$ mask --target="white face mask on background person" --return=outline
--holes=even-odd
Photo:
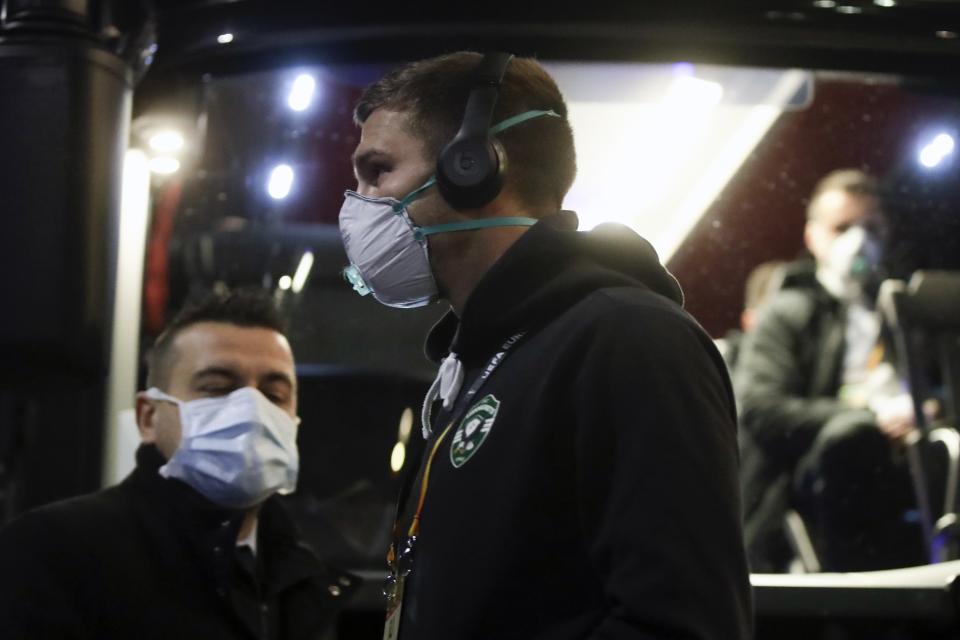
[[[843,299],[851,299],[863,294],[865,285],[875,278],[881,262],[883,249],[881,241],[872,234],[866,232],[862,226],[852,226],[832,241],[826,259],[818,267],[818,277],[827,289],[834,295]]]
[[[288,494],[295,490],[298,476],[299,460],[296,438],[299,418],[294,418],[268,400],[260,391],[250,387],[243,387],[226,396],[183,401],[152,387],[144,393],[149,398],[178,405],[181,425],[181,440],[179,446],[159,472],[163,477],[180,479],[214,503],[227,508],[248,508],[262,502],[275,493]]]

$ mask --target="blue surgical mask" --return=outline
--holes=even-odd
[[[230,508],[247,508],[262,502],[275,493],[288,494],[296,489],[299,461],[296,439],[299,418],[294,418],[272,403],[255,388],[243,387],[226,396],[183,401],[154,388],[146,390],[146,397],[178,405],[182,432],[180,445],[167,463],[159,469],[162,476],[181,480],[216,504]]]
[[[505,226],[532,226],[538,220],[526,217],[497,217],[420,227],[415,224],[409,215],[408,206],[436,183],[436,177],[432,176],[422,185],[400,200],[393,198],[370,198],[348,190],[339,217],[340,228],[346,252],[351,264],[344,271],[344,276],[361,296],[371,294],[382,304],[397,308],[412,308],[424,306],[439,299],[437,285],[430,266],[427,237],[435,234],[466,231]],[[491,133],[498,133],[532,118],[548,115],[558,117],[553,111],[530,111],[511,118],[491,128]]]

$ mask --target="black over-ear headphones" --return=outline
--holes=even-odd
[[[438,187],[442,196],[454,209],[461,210],[478,208],[492,201],[502,190],[507,164],[506,152],[499,141],[489,135],[495,106],[503,78],[513,55],[505,53],[486,53],[478,66],[475,83],[469,95],[460,129],[451,142],[446,145],[439,155],[436,173]]]

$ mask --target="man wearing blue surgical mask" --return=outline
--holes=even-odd
[[[919,528],[904,521],[913,500],[902,446],[915,430],[912,402],[905,386],[894,370],[874,303],[883,272],[883,251],[890,238],[878,180],[857,169],[842,169],[826,175],[816,186],[808,206],[804,242],[814,260],[789,265],[782,289],[768,305],[743,346],[737,372],[737,385],[741,406],[746,534],[754,571],[786,571],[794,554],[784,528],[788,509],[800,513],[810,536],[820,570],[852,571],[890,568],[924,562]]]
[[[183,310],[156,340],[148,358],[147,389],[136,396],[136,415],[142,441],[135,471],[117,487],[37,509],[14,521],[0,533],[0,612],[4,638],[211,638],[318,639],[356,580],[323,564],[299,539],[291,519],[273,496],[295,490],[299,464],[297,445],[297,391],[293,355],[283,332],[282,323],[267,293],[238,292],[211,296]]]
[[[724,364],[706,333],[680,308],[681,290],[648,243],[625,226],[610,223],[588,233],[577,231],[577,215],[560,207],[575,174],[575,154],[566,105],[553,79],[535,60],[460,52],[409,64],[390,73],[367,89],[354,112],[362,135],[353,157],[358,187],[346,193],[339,223],[350,264],[344,274],[357,291],[391,307],[410,308],[445,300],[451,310],[427,336],[426,355],[441,367],[423,405],[421,422],[426,454],[407,469],[388,555],[386,639],[413,640],[476,638],[588,639],[675,638],[739,640],[750,636],[750,595],[740,529],[734,406]],[[468,180],[494,156],[501,161],[488,180]]]

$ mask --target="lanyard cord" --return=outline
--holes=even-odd
[[[433,460],[446,436],[460,418],[459,411],[455,419],[450,421],[434,443],[428,455],[420,485],[420,490],[417,508],[408,531],[408,537],[415,537],[419,532],[419,524],[425,502]],[[508,351],[524,336],[523,331],[510,337],[503,345],[500,351],[496,353],[463,398],[463,404],[466,405],[476,394],[484,383],[505,358]],[[413,480],[413,476],[409,475],[410,481],[402,488],[393,529],[394,534],[392,542],[387,555],[387,560],[391,566],[395,566],[397,534],[399,527],[400,513],[408,496]]]
[[[419,531],[419,524],[421,515],[425,502],[426,495],[429,484],[431,466],[440,445],[455,423],[452,420],[437,439],[428,456],[421,484],[420,493],[417,508],[412,520],[411,525],[408,532],[408,536],[416,536]]]

